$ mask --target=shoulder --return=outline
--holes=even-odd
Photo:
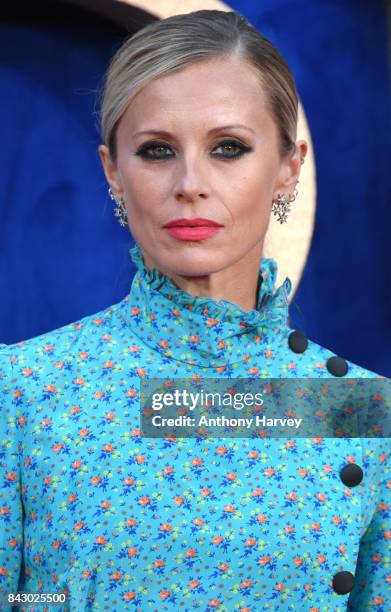
[[[316,396],[318,410],[321,406],[326,410],[329,400],[333,395],[341,401],[348,398],[350,414],[358,421],[354,430],[361,439],[362,446],[368,456],[373,455],[370,464],[377,464],[383,474],[385,466],[390,457],[390,453],[385,451],[389,446],[389,436],[391,432],[391,379],[365,368],[360,365],[305,337],[304,333],[289,329],[286,337],[296,378],[323,379],[328,378],[327,387],[323,387],[324,382],[315,380],[310,382],[312,387],[320,392]],[[339,416],[342,424],[346,426],[348,413],[343,410]],[[324,397],[320,391],[324,388],[328,390]],[[324,405],[319,403],[325,401]]]
[[[80,371],[88,372],[92,381],[98,368],[96,360],[103,359],[106,350],[108,354],[112,352],[113,344],[117,342],[121,319],[117,314],[123,302],[123,300],[106,308],[38,336],[9,345],[0,344],[0,408],[10,409],[11,404],[21,409],[28,404],[30,411],[32,407],[31,402],[38,398],[44,399],[56,393],[80,377]]]
[[[30,367],[34,364],[42,366],[47,362],[53,359],[58,360],[72,357],[80,351],[90,350],[105,337],[109,340],[115,332],[118,326],[117,315],[124,300],[106,308],[45,333],[10,345],[0,344],[0,377],[2,369],[16,365]]]
[[[372,378],[385,379],[383,376],[361,366],[352,361],[345,355],[341,355],[317,343],[306,337],[304,333],[298,330],[288,328],[286,335],[286,347],[292,362],[296,367],[296,376],[300,377],[359,378]]]

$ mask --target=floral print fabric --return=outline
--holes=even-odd
[[[217,438],[142,438],[139,423],[139,391],[141,378],[333,378],[325,365],[332,352],[310,341],[304,353],[294,353],[289,347],[288,297],[292,285],[288,279],[275,290],[276,261],[263,258],[260,267],[261,282],[256,310],[246,312],[235,304],[192,295],[177,288],[166,276],[145,267],[138,244],[130,252],[137,269],[129,294],[117,304],[53,331],[0,349],[0,583],[1,609],[8,610],[4,595],[20,591],[32,593],[65,592],[68,600],[64,605],[27,606],[23,609],[65,612],[104,611],[259,611],[268,610],[322,612],[389,610],[391,601],[390,538],[390,441],[386,439],[333,439],[316,437],[291,439]],[[341,481],[340,470],[349,463],[357,463],[365,473],[361,484],[351,487]],[[352,592],[338,595],[333,588],[333,577],[343,571],[356,576]],[[373,378],[377,375],[349,362],[347,377]]]

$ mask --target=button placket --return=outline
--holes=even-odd
[[[348,371],[348,364],[345,359],[338,356],[332,356],[327,360],[326,365],[328,371],[334,376],[341,377],[346,375]]]
[[[288,338],[288,343],[289,347],[293,352],[298,353],[304,353],[308,346],[308,341],[306,335],[301,331],[298,330],[291,332]]]
[[[340,571],[334,575],[333,580],[333,588],[336,593],[341,595],[345,595],[351,592],[354,586],[355,580],[355,575],[348,571]]]
[[[346,486],[350,487],[354,487],[360,484],[363,478],[363,472],[362,468],[358,465],[353,463],[349,463],[343,467],[340,472],[340,477],[342,481]]]

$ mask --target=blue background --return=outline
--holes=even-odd
[[[124,30],[100,19],[69,12],[69,20],[43,22],[36,13],[34,20],[1,22],[0,79],[1,146],[0,151],[0,342],[8,344],[40,335],[118,302],[128,293],[135,270],[128,254],[133,239],[116,221],[97,151],[100,140],[97,124],[96,93],[111,55],[128,35]],[[293,71],[311,131],[317,168],[318,196],[314,236],[305,270],[290,310],[292,326],[305,331],[308,337],[355,363],[386,376],[391,376],[391,153],[390,74],[389,70],[386,3],[360,0],[264,0],[260,3],[237,0],[229,3],[278,46]]]

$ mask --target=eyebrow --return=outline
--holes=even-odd
[[[209,134],[220,131],[224,129],[235,128],[240,128],[245,129],[253,133],[254,133],[254,130],[242,124],[233,124],[231,125],[227,125],[219,126],[208,131],[208,135]],[[147,134],[157,134],[169,137],[171,137],[175,135],[167,131],[151,129],[152,130],[140,131],[135,133],[134,136],[137,136]]]

